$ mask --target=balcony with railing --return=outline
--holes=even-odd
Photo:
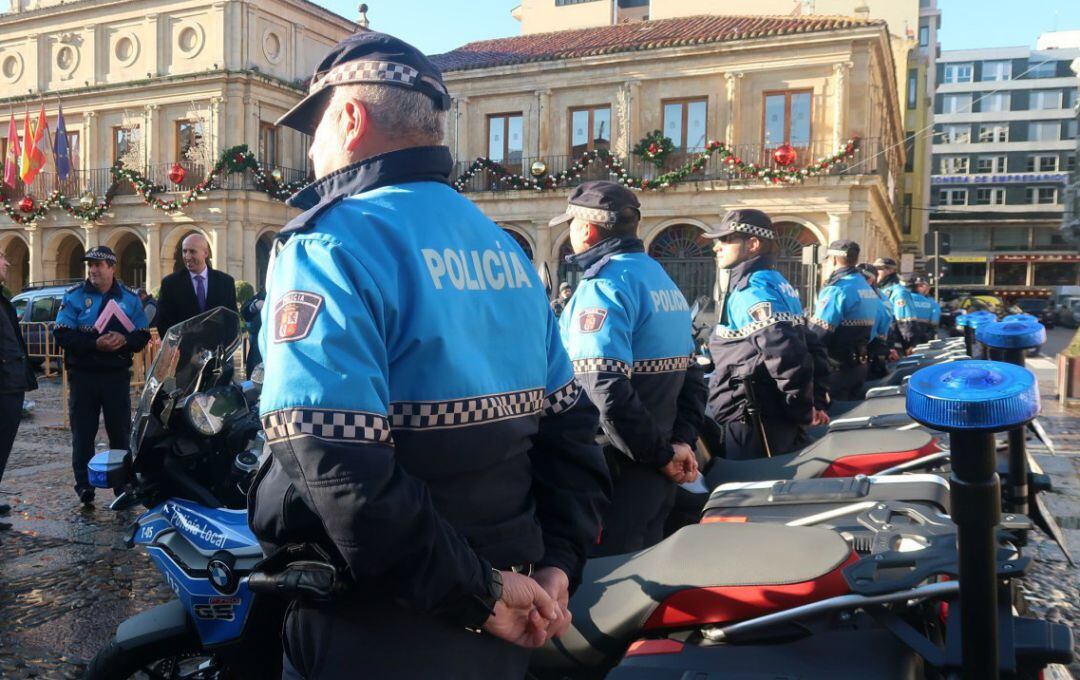
[[[890,167],[889,157],[879,138],[860,140],[852,156],[819,172],[818,176],[806,176],[805,181],[810,182],[831,178],[861,175],[880,175],[887,186],[895,185],[897,169]],[[837,152],[831,140],[813,142],[803,147],[796,147],[796,160],[784,168],[773,159],[774,145],[749,144],[732,147],[733,154],[746,163],[755,163],[759,168],[778,170],[801,170]],[[560,175],[580,162],[580,156],[562,155],[546,155],[535,157],[523,157],[499,165],[508,172],[538,179]],[[669,154],[661,168],[635,155],[627,158],[614,154],[621,166],[633,177],[653,179],[684,166],[696,158],[701,150],[692,150]],[[682,183],[709,181],[726,183],[731,186],[759,182],[758,178],[741,173],[721,160],[720,153],[712,154],[702,169],[675,182]],[[503,180],[501,173],[482,168],[460,183],[464,192],[500,192],[516,190],[511,184]],[[586,181],[612,178],[603,162],[595,159],[589,166],[568,176],[559,186],[569,188]],[[455,165],[451,180],[457,180],[473,165],[473,161],[459,161]],[[894,182],[888,182],[891,174]]]

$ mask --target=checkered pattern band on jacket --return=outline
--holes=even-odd
[[[556,415],[573,407],[578,401],[583,390],[575,379],[571,379],[567,384],[545,397],[543,407],[542,416],[551,416]]]
[[[600,372],[617,373],[621,373],[628,376],[631,374],[631,368],[627,363],[619,360],[600,357],[598,358],[590,358],[575,360],[572,363],[575,374]]]
[[[826,330],[833,330],[834,326],[823,320],[815,316],[808,319],[808,324],[822,328]]]
[[[682,356],[678,357],[672,357],[635,361],[632,370],[633,374],[649,374],[675,372],[680,372],[684,371],[688,368],[690,361],[690,356]]]
[[[779,323],[789,323],[796,326],[801,326],[806,324],[806,318],[802,315],[784,312],[776,314],[764,320],[753,322],[733,331],[719,326],[715,329],[714,334],[723,339],[743,339],[758,331]]]
[[[339,65],[329,70],[322,76],[312,81],[309,92],[311,94],[330,86],[350,83],[367,82],[394,82],[412,86],[419,75],[419,71],[409,66],[393,62],[379,61],[354,61]]]
[[[367,412],[326,410],[309,408],[284,409],[267,414],[262,419],[268,443],[273,443],[287,439],[309,436],[325,440],[344,443],[367,443],[392,444],[390,428],[387,419],[383,416]]]
[[[390,404],[390,423],[394,429],[422,429],[455,427],[495,421],[534,414],[540,411],[544,401],[544,392],[541,388],[456,400],[432,402],[395,402]]]
[[[841,326],[850,327],[872,327],[875,322],[874,320],[858,319],[848,319],[841,322]]]

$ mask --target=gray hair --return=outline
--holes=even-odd
[[[445,131],[446,112],[437,109],[432,99],[422,93],[401,87],[375,84],[360,83],[336,86],[333,101],[340,106],[345,99],[357,99],[363,103],[374,126],[384,134],[407,138],[420,144],[437,145],[442,143]]]

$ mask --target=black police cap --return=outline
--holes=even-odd
[[[640,203],[635,193],[624,186],[610,181],[599,180],[582,183],[575,188],[569,197],[567,210],[564,214],[550,220],[549,226],[556,226],[577,217],[603,227],[611,227],[621,222],[626,216],[627,209],[632,209],[640,215]]]
[[[857,257],[860,252],[860,247],[857,242],[849,239],[840,239],[834,241],[829,244],[826,253],[829,256],[836,256],[848,258]]]
[[[411,45],[393,36],[373,31],[366,31],[351,35],[337,44],[317,66],[310,83],[308,95],[277,121],[277,125],[282,125],[312,135],[333,92],[333,86],[357,83],[381,84],[415,90],[431,98],[439,110],[449,110],[451,101],[440,71],[424,54]]]
[[[115,265],[117,261],[116,253],[110,248],[106,246],[95,246],[86,252],[81,261],[104,261]]]
[[[752,209],[740,209],[727,212],[722,219],[719,227],[703,235],[708,238],[720,238],[733,233],[741,233],[764,239],[775,240],[777,235],[774,225],[768,215],[760,210]]]
[[[898,265],[895,259],[886,257],[880,257],[873,262],[874,266],[880,269],[885,268],[898,269]]]

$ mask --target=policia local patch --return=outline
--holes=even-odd
[[[273,316],[274,326],[274,343],[292,342],[303,339],[308,336],[313,326],[314,320],[321,309],[324,298],[318,294],[302,291],[288,291],[275,303]]]
[[[597,332],[603,327],[607,314],[607,310],[600,308],[589,308],[581,311],[578,315],[577,320],[580,333],[593,333]]]

